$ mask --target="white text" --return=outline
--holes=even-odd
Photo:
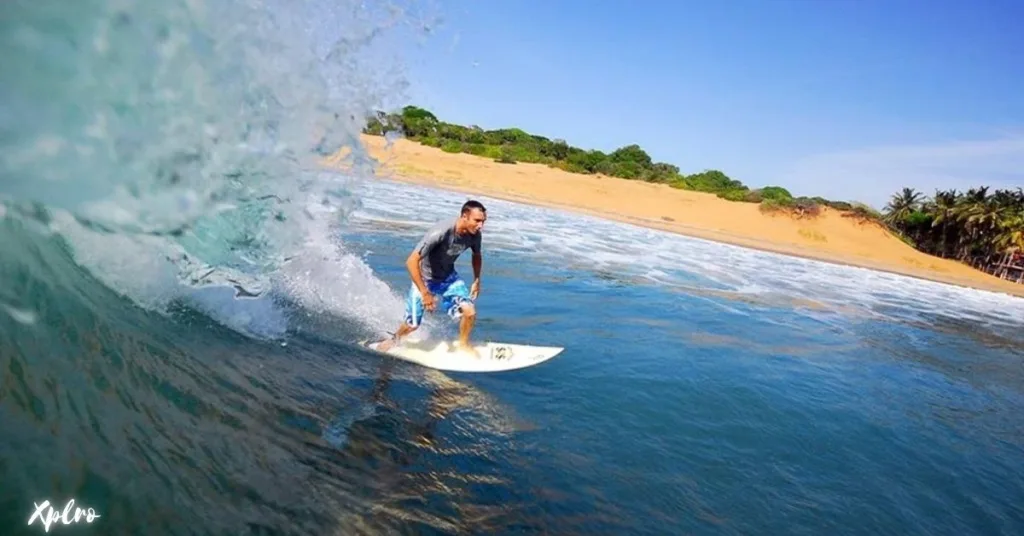
[[[66,525],[69,525],[83,520],[87,523],[91,523],[100,516],[91,507],[84,510],[73,506],[75,502],[72,498],[65,506],[62,512],[54,510],[49,501],[45,501],[41,504],[34,503],[35,511],[27,522],[30,527],[37,518],[43,524],[45,532],[49,532],[50,526],[55,522],[61,522]]]

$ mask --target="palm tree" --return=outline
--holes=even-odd
[[[940,245],[940,257],[946,257],[948,253],[947,245],[949,224],[953,214],[959,195],[957,191],[954,189],[947,191],[936,191],[935,198],[935,216],[932,223],[933,228],[941,224],[942,226]]]
[[[958,201],[954,213],[961,230],[957,257],[961,260],[966,260],[979,251],[979,241],[982,236],[983,227],[987,222],[986,212],[988,187],[969,189],[965,195]]]
[[[912,188],[904,187],[901,192],[892,196],[890,201],[886,206],[884,210],[885,214],[884,220],[891,225],[899,228],[909,215],[920,207],[922,193],[916,191]]]
[[[1003,212],[998,224],[998,229],[993,241],[993,245],[999,257],[999,262],[1004,263],[1012,259],[1017,252],[1024,250],[1024,206],[1010,205]],[[1005,269],[1001,274],[995,273],[1003,278],[1006,274]]]
[[[1005,217],[1000,222],[999,227],[999,231],[995,238],[994,243],[1000,251],[1005,252],[1024,250],[1024,212],[1016,212]]]
[[[990,272],[995,264],[1024,250],[1024,187],[1013,190],[997,190],[990,195],[988,187],[970,188],[963,195],[954,190],[937,190],[933,200],[923,199],[921,194],[908,187],[893,195],[885,210],[884,222],[894,231],[920,250],[932,254],[954,258]]]

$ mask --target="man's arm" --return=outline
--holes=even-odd
[[[474,272],[474,281],[479,281],[481,276],[482,266],[482,240],[481,235],[477,234],[471,244],[472,256],[472,265]]]
[[[406,266],[413,283],[424,297],[428,295],[428,290],[423,280],[422,273],[420,267],[420,257],[419,248],[411,252],[406,261]]]
[[[437,228],[433,228],[425,234],[407,258],[406,262],[406,266],[412,280],[424,298],[428,297],[428,289],[423,278],[420,266],[421,259],[429,254],[440,242],[444,234],[443,229]]]
[[[475,249],[472,256],[472,263],[474,274],[474,279],[470,291],[470,298],[475,301],[479,296],[481,284],[482,256],[479,250]]]
[[[476,300],[480,292],[482,269],[482,246],[480,237],[478,234],[472,246],[472,265],[474,273],[474,280],[471,286],[471,299]]]
[[[482,253],[478,250],[474,250],[472,256],[472,264],[474,275],[474,281],[479,280],[481,276],[482,268]]]

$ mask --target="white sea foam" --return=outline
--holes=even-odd
[[[616,272],[629,279],[645,278],[653,284],[702,291],[707,290],[754,296],[775,295],[790,303],[806,301],[848,310],[852,308],[871,316],[899,311],[902,316],[924,312],[959,319],[1015,325],[1024,324],[1024,299],[998,293],[961,287],[884,272],[783,255],[714,242],[558,210],[416,186],[379,181],[365,184],[360,191],[364,206],[352,214],[353,222],[369,223],[387,219],[397,205],[403,208],[401,219],[411,226],[407,232],[418,233],[439,218],[453,216],[463,201],[473,196],[487,203],[489,216],[486,231],[486,248],[509,251],[550,262],[566,260],[589,269]]]
[[[285,263],[274,275],[280,289],[309,311],[332,314],[353,319],[378,332],[393,331],[400,319],[395,312],[403,310],[403,302],[391,288],[376,276],[364,261],[344,249],[339,240],[334,209],[316,204],[310,204],[306,209],[311,218],[304,223],[305,238],[296,255]]]
[[[244,271],[224,264],[209,264],[168,237],[99,232],[84,226],[65,211],[55,211],[51,229],[66,239],[77,263],[88,270],[108,287],[150,311],[165,311],[174,300],[187,303],[227,326],[242,332],[262,337],[281,337],[289,326],[288,316],[275,301],[276,296],[286,297],[311,314],[326,314],[347,319],[370,330],[381,333],[392,330],[400,319],[394,311],[402,311],[403,301],[359,257],[345,249],[338,236],[340,209],[311,201],[304,212],[306,216],[289,222],[280,239],[293,241],[288,247],[275,243],[273,259]],[[425,325],[420,336],[429,335],[429,327]]]
[[[287,328],[287,317],[273,302],[270,295],[264,293],[268,284],[267,278],[224,267],[213,267],[187,254],[181,246],[166,237],[109,233],[102,233],[85,227],[65,212],[56,210],[52,228],[67,240],[76,262],[112,290],[148,310],[164,312],[173,301],[180,300],[206,313],[226,326],[241,332],[263,337],[280,337]],[[239,299],[239,295],[257,294],[255,298]]]

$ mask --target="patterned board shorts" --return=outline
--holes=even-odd
[[[441,298],[438,310],[445,311],[448,316],[455,320],[462,317],[461,304],[466,303],[473,303],[468,287],[455,271],[451,273],[445,280],[439,283],[427,282],[428,291]],[[421,324],[425,309],[420,292],[414,283],[412,283],[406,300],[405,321],[410,327],[417,327]]]

